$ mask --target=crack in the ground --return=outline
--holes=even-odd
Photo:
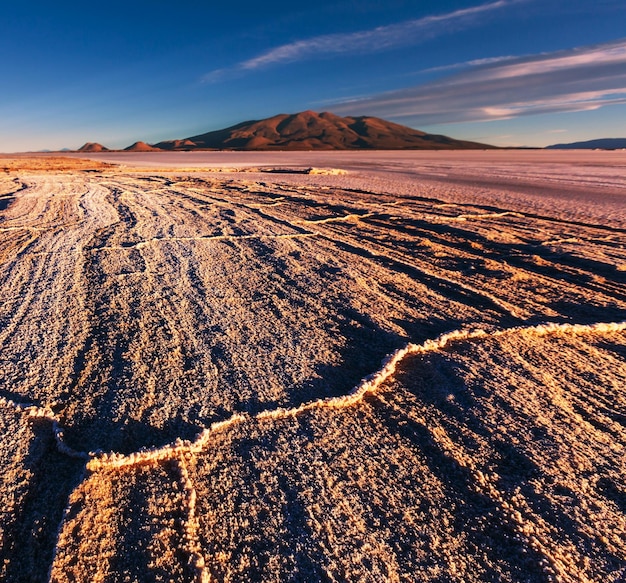
[[[99,450],[87,452],[77,450],[68,445],[64,439],[64,428],[60,425],[60,420],[49,407],[42,407],[29,403],[19,403],[5,397],[0,397],[0,405],[11,407],[24,413],[27,418],[42,418],[50,421],[57,446],[59,452],[73,458],[86,460],[86,468],[90,471],[127,467],[152,462],[167,460],[186,453],[198,453],[204,450],[213,434],[220,432],[235,425],[246,422],[290,418],[314,409],[325,408],[335,409],[346,408],[356,405],[369,393],[375,392],[385,381],[392,377],[399,363],[406,357],[413,354],[422,354],[446,348],[450,343],[487,338],[494,338],[522,332],[532,332],[538,337],[554,334],[577,334],[612,333],[626,330],[626,321],[619,322],[586,324],[548,323],[525,327],[519,326],[489,332],[481,329],[464,329],[452,331],[418,345],[410,342],[385,358],[380,369],[366,377],[346,395],[314,400],[292,408],[279,408],[262,411],[255,415],[235,414],[225,420],[213,423],[208,427],[202,430],[194,441],[178,439],[174,442],[158,448],[144,449],[128,454],[112,452],[103,452]]]

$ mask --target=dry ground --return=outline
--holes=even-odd
[[[546,197],[562,183],[538,171],[530,179],[542,195],[497,187],[495,174],[476,187],[465,177],[390,179],[390,169],[377,176],[250,172],[243,174],[125,170],[83,160],[47,162],[20,158],[0,163],[0,487],[0,579],[8,581],[624,581],[626,572],[626,235],[622,184],[578,181],[570,196],[588,203],[572,203],[562,192],[547,206]]]

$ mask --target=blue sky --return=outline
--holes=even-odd
[[[85,141],[98,141],[111,148],[124,147],[139,139],[149,142],[184,137],[253,119],[310,109],[348,115],[374,115],[430,132],[502,145],[542,145],[603,137],[626,137],[626,6],[623,0],[413,0],[318,0],[314,2],[176,2],[156,0],[34,2],[13,0],[4,4],[0,18],[0,51],[3,75],[0,90],[0,152],[80,147]]]

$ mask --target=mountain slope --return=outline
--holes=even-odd
[[[626,138],[605,138],[603,139],[596,139],[588,141],[558,144],[547,146],[546,149],[619,149],[626,148]]]
[[[247,121],[227,128],[194,136],[181,140],[159,142],[155,147],[168,150],[185,149],[289,150],[381,149],[480,149],[493,147],[488,145],[454,139],[446,136],[429,134],[375,117],[341,117],[328,112],[319,114],[311,110],[295,114],[281,114],[262,120]]]

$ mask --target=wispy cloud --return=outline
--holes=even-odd
[[[216,81],[238,72],[252,71],[270,66],[305,60],[316,57],[342,54],[371,53],[416,44],[445,33],[449,33],[472,25],[484,14],[494,12],[506,7],[529,0],[498,0],[443,14],[435,15],[352,33],[323,35],[293,42],[276,47],[228,68],[214,70],[203,77],[203,81]]]
[[[475,67],[508,61],[515,60],[519,58],[514,56],[496,56],[498,57],[493,57],[478,59],[457,63],[425,69],[420,71],[420,73],[425,73],[447,71]]]
[[[353,101],[334,104],[331,109],[336,113],[351,114],[366,114],[394,118],[411,118],[412,123],[426,125],[457,122],[497,120],[535,114],[592,110],[608,105],[626,103],[626,38],[615,42],[557,52],[477,64],[472,68],[426,84]]]

